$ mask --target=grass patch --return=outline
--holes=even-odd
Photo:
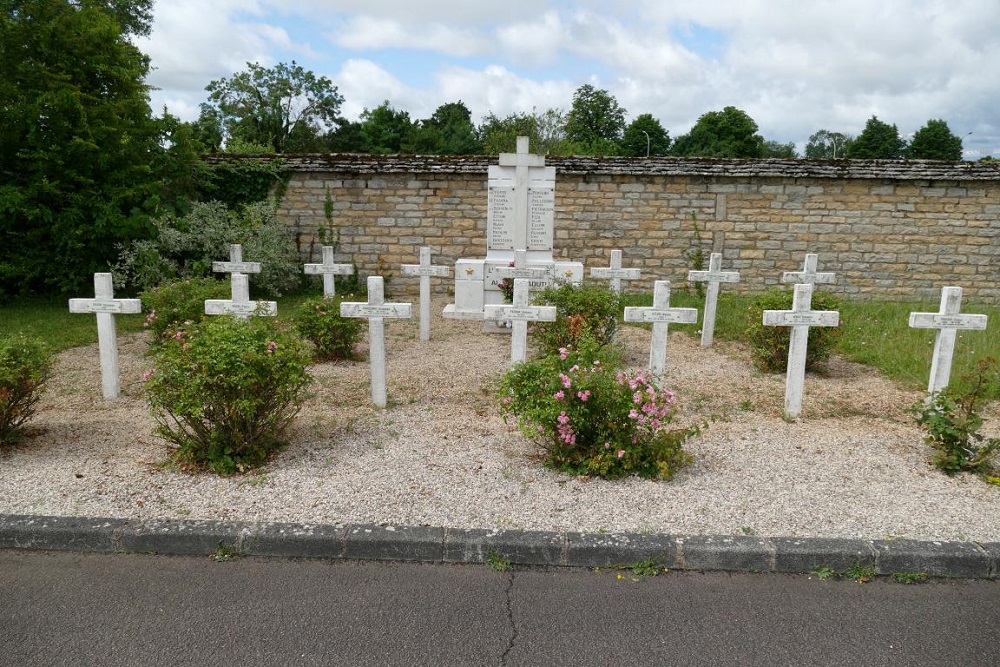
[[[56,351],[92,344],[97,341],[97,327],[95,314],[70,314],[68,300],[36,299],[25,299],[0,306],[0,335],[23,333],[29,336],[38,336]],[[116,315],[117,332],[122,333],[142,330],[145,316],[141,314]],[[92,298],[93,295],[82,294],[80,298]]]

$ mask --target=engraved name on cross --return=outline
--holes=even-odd
[[[637,280],[641,277],[641,273],[640,269],[630,268],[622,268],[622,250],[611,250],[610,267],[608,268],[600,267],[592,268],[590,273],[592,278],[605,279],[610,279],[610,286],[612,291],[616,294],[621,294],[621,280]]]
[[[335,275],[352,275],[354,272],[354,267],[349,264],[338,264],[334,262],[334,247],[324,245],[322,248],[322,263],[308,263],[304,265],[304,273],[308,275],[323,275],[323,281],[324,297],[329,297],[331,298],[335,296]]]
[[[670,281],[656,281],[654,285],[653,305],[649,307],[625,307],[623,319],[627,322],[647,322],[653,324],[650,346],[649,367],[657,383],[662,384],[665,373],[669,323],[697,323],[697,308],[673,308],[669,307],[670,289]]]
[[[530,306],[528,279],[524,278],[514,278],[513,305],[504,305],[488,304],[484,306],[485,319],[506,320],[512,321],[511,352],[511,366],[526,359],[527,336],[527,326],[529,321],[538,321],[551,322],[556,320],[556,306]]]

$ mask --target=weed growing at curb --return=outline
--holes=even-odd
[[[510,560],[503,558],[502,555],[495,551],[489,551],[487,554],[487,561],[490,568],[497,572],[507,572],[511,570],[512,566]]]

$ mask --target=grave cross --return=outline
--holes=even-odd
[[[231,300],[211,299],[205,301],[205,314],[210,315],[222,315],[231,314],[244,320],[257,313],[275,317],[277,313],[277,302],[260,302],[250,301],[248,280],[247,273],[259,273],[261,269],[261,264],[257,262],[242,262],[242,247],[238,244],[230,244],[230,262],[213,262],[213,272],[230,273],[231,277]]]
[[[386,379],[385,318],[411,318],[411,303],[384,303],[384,282],[382,276],[369,276],[367,280],[368,302],[343,302],[340,306],[341,317],[348,317],[368,319],[369,325],[369,350],[371,381],[371,394],[373,403],[379,408],[385,408],[387,402]]]
[[[711,253],[708,271],[689,271],[687,279],[692,282],[709,282],[706,294],[702,327],[701,346],[705,348],[710,347],[713,342],[718,296],[720,283],[737,283],[741,279],[738,271],[721,271],[721,265],[722,257],[721,253]]]
[[[69,300],[69,312],[74,313],[95,313],[97,317],[99,350],[102,380],[102,391],[105,399],[112,400],[119,398],[120,392],[118,353],[114,315],[118,313],[141,313],[141,301],[137,299],[114,299],[112,273],[94,273],[95,298],[74,298]]]
[[[697,323],[697,310],[693,308],[673,308],[669,307],[670,281],[656,281],[654,285],[653,305],[649,307],[625,307],[623,319],[627,322],[649,322],[653,323],[650,347],[649,368],[658,383],[662,383],[665,374],[668,333],[668,323]]]
[[[960,314],[962,291],[961,287],[943,287],[938,313],[911,312],[908,325],[912,328],[932,328],[938,330],[936,337],[928,388],[930,394],[944,389],[949,383],[957,330],[986,330],[988,316],[979,314]]]
[[[835,274],[831,272],[817,272],[818,258],[817,254],[813,253],[808,253],[805,257],[802,271],[792,272],[783,272],[781,280],[782,283],[809,284],[831,284],[835,282]]]
[[[792,311],[763,310],[763,326],[788,326],[792,327],[786,375],[785,416],[789,419],[796,419],[801,411],[809,330],[810,326],[830,326],[834,327],[839,325],[839,311],[811,311],[811,304],[813,285],[808,283],[795,284]]]
[[[622,268],[622,250],[612,250],[609,268],[600,267],[591,269],[591,278],[610,279],[610,288],[616,294],[621,294],[621,280],[638,280],[641,276],[641,270],[632,268],[626,269]]]
[[[336,264],[334,261],[334,247],[324,245],[322,248],[322,263],[308,263],[304,265],[304,273],[308,275],[323,275],[324,297],[335,297],[335,275],[352,275],[354,272],[354,267],[349,264]]]
[[[496,266],[492,271],[493,276],[500,279],[507,278],[516,279],[521,278],[535,281],[548,279],[550,276],[549,270],[544,267],[529,267],[527,264],[527,254],[524,249],[514,250],[514,265],[511,267]]]
[[[425,341],[430,340],[430,277],[450,277],[450,267],[430,265],[430,247],[420,247],[419,258],[419,265],[402,265],[402,275],[416,275],[420,277],[420,340]]]
[[[526,359],[527,336],[527,325],[529,321],[538,321],[551,322],[556,320],[556,306],[530,306],[528,279],[523,278],[514,278],[513,305],[488,304],[484,306],[485,319],[507,320],[512,322],[511,353],[511,366]]]

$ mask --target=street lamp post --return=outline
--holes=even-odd
[[[650,155],[650,136],[647,131],[643,130],[641,130],[646,137],[647,141],[647,146],[646,157],[648,158]]]

